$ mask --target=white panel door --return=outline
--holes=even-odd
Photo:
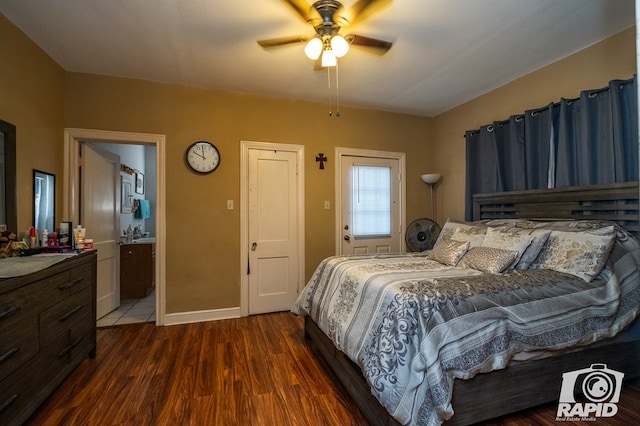
[[[249,203],[248,233],[249,239],[249,314],[256,314],[289,310],[297,297],[299,263],[298,254],[298,211],[297,153],[292,151],[249,149],[248,179]]]
[[[339,226],[342,232],[341,241],[341,254],[397,253],[401,251],[402,227],[400,208],[400,185],[401,185],[399,160],[392,158],[378,158],[354,156],[342,156],[340,173],[341,191],[341,210]]]
[[[88,233],[94,240],[94,247],[97,251],[97,319],[116,309],[120,304],[119,263],[119,237],[120,175],[120,159],[117,155],[85,143],[81,145],[82,149],[81,197],[80,201],[81,223]]]

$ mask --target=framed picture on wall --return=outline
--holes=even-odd
[[[130,180],[124,176],[121,176],[121,183],[122,187],[121,198],[121,213],[132,213],[132,201],[133,197],[132,190],[132,184]]]
[[[136,174],[136,179],[135,192],[138,194],[144,194],[144,174],[139,172],[137,173]]]

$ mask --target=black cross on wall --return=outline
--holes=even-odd
[[[323,153],[319,153],[318,157],[317,155],[315,161],[320,163],[319,169],[323,170],[324,168],[324,162],[326,162],[328,161],[327,157],[325,157]]]

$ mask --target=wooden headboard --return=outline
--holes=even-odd
[[[473,220],[507,218],[548,218],[571,219],[608,220],[615,222],[636,236],[640,236],[640,222],[639,189],[638,182],[628,182],[611,184],[509,192],[477,194],[473,198]]]

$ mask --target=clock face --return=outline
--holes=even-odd
[[[213,172],[218,166],[220,162],[220,154],[216,147],[211,143],[204,141],[199,141],[190,145],[186,152],[186,161],[193,171],[203,174]]]

